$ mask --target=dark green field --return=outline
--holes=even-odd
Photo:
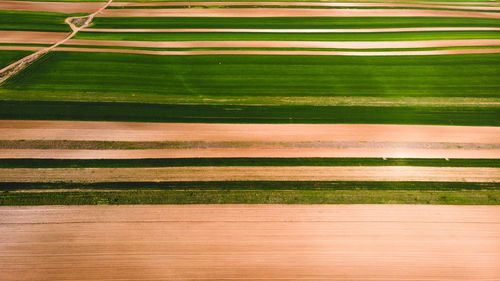
[[[0,10],[0,30],[37,31],[71,32],[71,28],[64,22],[67,17],[85,15],[83,14],[69,14],[59,13],[43,12],[21,11],[10,11]]]
[[[327,17],[307,18],[239,18],[236,20],[233,18],[204,18],[174,17],[162,18],[158,17],[154,18],[148,17],[124,17],[114,18],[98,17],[93,22],[92,28],[263,28],[286,29],[308,28],[312,29],[359,28],[390,28],[413,27],[500,27],[500,22],[496,19],[472,18],[457,18],[447,17],[443,18],[435,17],[360,17],[338,18]]]
[[[397,159],[392,158],[386,160],[379,158],[162,158],[156,159],[2,159],[0,163],[0,168],[106,168],[135,167],[173,167],[196,166],[417,166],[440,167],[500,167],[500,159],[416,159],[405,158]]]
[[[174,122],[234,123],[355,123],[378,124],[416,124],[449,125],[494,126],[500,126],[500,108],[465,108],[457,106],[449,107],[430,107],[426,106],[410,107],[334,106],[242,106],[220,105],[200,105],[117,103],[63,102],[0,101],[0,119],[9,119],[40,120],[77,120],[100,121]]]
[[[27,51],[7,50],[3,50],[1,51],[0,52],[0,69],[11,64],[12,63],[32,53],[31,51]]]
[[[491,97],[500,97],[500,54],[492,54],[429,56],[394,56],[372,57],[334,56],[292,56],[244,55],[165,56],[107,53],[56,52],[45,56],[5,83],[1,91],[14,90],[24,93],[34,91],[40,99],[48,95],[52,96],[61,91],[75,95],[83,93],[99,93],[101,100],[112,101],[114,97],[129,93],[133,94],[195,96],[210,95],[223,96],[402,96]],[[148,102],[146,97],[142,102]]]

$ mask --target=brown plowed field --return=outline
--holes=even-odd
[[[493,12],[477,12],[461,11],[439,10],[423,10],[401,9],[313,9],[291,8],[236,8],[226,9],[221,9],[109,9],[100,14],[99,17],[464,17],[487,18],[500,18],[500,14]]]
[[[101,2],[45,2],[17,1],[0,1],[0,10],[8,10],[31,11],[56,12],[63,13],[90,13],[100,8],[104,4]]]
[[[202,205],[174,206],[70,206],[0,207],[0,229],[3,237],[0,246],[0,280],[230,280],[423,280],[498,280],[500,273],[500,206],[362,205]]]
[[[255,157],[297,158],[302,157],[332,157],[395,158],[467,158],[500,159],[500,149],[483,149],[479,150],[465,149],[428,149],[394,148],[386,147],[388,148],[274,148],[270,149],[262,148],[213,148],[199,149],[195,148],[189,149],[137,149],[115,150],[88,150],[80,149],[76,150],[66,149],[0,149],[0,158],[21,158],[70,159],[129,159],[152,158],[193,158],[246,157],[250,158]]]
[[[126,122],[50,121],[2,120],[0,124],[0,140],[34,140],[38,139],[53,140],[91,140],[114,141],[247,141],[275,142],[310,141],[367,141],[390,142],[439,142],[462,143],[498,143],[500,134],[500,127],[450,126],[415,125],[385,125],[363,124],[243,124],[193,123],[150,123]]]
[[[4,31],[0,30],[0,43],[14,43],[37,44],[53,44],[67,37],[69,33],[59,32],[51,32],[29,31]]]
[[[427,167],[401,166],[348,166],[334,167],[322,166],[301,166],[297,167],[279,166],[266,167],[252,166],[248,167],[236,166],[221,167],[172,167],[150,168],[28,168],[0,169],[0,182],[145,182],[168,181],[390,181],[457,182],[500,182],[500,168]]]

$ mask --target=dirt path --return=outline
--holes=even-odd
[[[450,11],[451,10],[423,10],[401,9],[313,9],[291,8],[237,8],[225,9],[220,9],[108,9],[99,15],[99,17],[463,17],[486,18],[500,18],[500,13],[490,12]]]
[[[177,29],[164,29],[160,28],[156,29],[121,29],[91,28],[92,27],[81,30],[81,32],[115,32],[119,33],[134,32],[197,32],[195,33],[206,32],[208,33],[213,32],[242,33],[359,33],[402,32],[438,31],[500,31],[500,27],[434,27],[400,28],[374,28],[344,29],[249,29],[245,28],[239,29],[215,28]]]
[[[0,246],[0,279],[5,280],[178,280],[244,280],[423,280],[497,280],[500,275],[500,206],[360,205],[193,205],[147,206],[66,206],[0,207],[0,229],[3,237]]]
[[[435,149],[393,148],[388,147],[384,148],[274,148],[270,149],[264,148],[210,148],[202,149],[198,148],[186,149],[145,149],[123,150],[96,150],[74,149],[0,149],[0,159],[5,158],[27,158],[50,159],[130,159],[153,158],[222,158],[241,157],[250,158],[261,157],[290,158],[313,157],[336,157],[341,158],[345,157],[364,158],[444,158],[451,159],[455,158],[468,159],[500,159],[500,149],[483,149],[479,150],[467,149]]]
[[[99,9],[103,4],[99,2],[52,2],[12,1],[0,1],[0,10],[32,11],[52,12],[63,13],[90,13]]]
[[[96,15],[102,12],[113,0],[110,0],[100,7],[98,10],[91,14],[87,16],[83,17],[69,17],[64,21],[71,27],[72,31],[68,36],[61,40],[56,42],[51,46],[37,51],[1,69],[0,70],[0,85],[9,78],[17,73],[23,69],[28,65],[47,53],[54,49],[58,46],[66,42],[82,29],[88,26]],[[77,27],[73,22],[76,20],[84,20],[83,24]]]
[[[325,141],[367,141],[390,142],[437,142],[460,143],[499,143],[500,127],[450,126],[416,125],[383,125],[361,124],[253,124],[157,123],[123,122],[54,121],[53,121],[0,120],[0,140],[34,140],[38,139],[53,140],[91,140],[114,141],[252,141],[272,142]]]

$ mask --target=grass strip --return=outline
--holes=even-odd
[[[397,148],[430,149],[467,149],[471,150],[492,149],[500,149],[500,144],[461,143],[418,142],[376,142],[316,141],[294,142],[263,142],[241,141],[137,141],[85,141],[63,140],[0,140],[0,149],[62,149],[73,150],[77,149],[82,150],[110,150],[114,149],[123,150],[148,149],[196,149],[219,148],[326,148]]]
[[[109,205],[132,204],[442,204],[465,205],[500,205],[500,191],[495,190],[491,191],[399,191],[377,190],[297,190],[293,191],[273,190],[261,190],[245,191],[241,190],[221,191],[155,191],[135,190],[116,192],[52,192],[30,193],[16,193],[6,192],[0,193],[0,205],[5,206],[38,205]]]
[[[129,121],[152,122],[191,122],[214,123],[349,123],[376,124],[421,124],[444,125],[495,126],[500,126],[500,108],[479,108],[473,109],[456,106],[452,107],[381,107],[347,106],[256,106],[206,105],[175,105],[124,103],[59,102],[0,101],[0,119],[21,120],[70,120],[93,121]]]
[[[196,166],[417,166],[440,167],[500,167],[500,159],[423,159],[401,158],[389,158],[385,160],[380,158],[155,158],[153,159],[2,159],[0,162],[0,168],[114,168],[137,167],[173,167]]]
[[[475,39],[500,39],[499,31],[423,31],[401,32],[346,33],[250,33],[246,32],[242,33],[233,32],[229,33],[225,32],[185,32],[187,33],[178,32],[92,32],[88,31],[75,34],[74,39],[101,40],[142,41],[407,41],[430,40],[452,40]]]
[[[281,17],[269,18],[243,18],[221,17],[212,18],[200,17],[154,17],[122,17],[118,18],[108,17],[98,17],[93,20],[92,28],[153,28],[249,28],[300,29],[323,29],[350,28],[394,28],[417,27],[500,27],[500,22],[498,19],[476,18],[444,17],[349,17],[345,18],[323,17],[289,17],[285,18]]]

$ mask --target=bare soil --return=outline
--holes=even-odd
[[[500,275],[500,206],[374,205],[190,205],[144,206],[66,206],[0,207],[0,229],[2,236],[0,247],[1,280],[208,280],[356,280],[497,280]]]

